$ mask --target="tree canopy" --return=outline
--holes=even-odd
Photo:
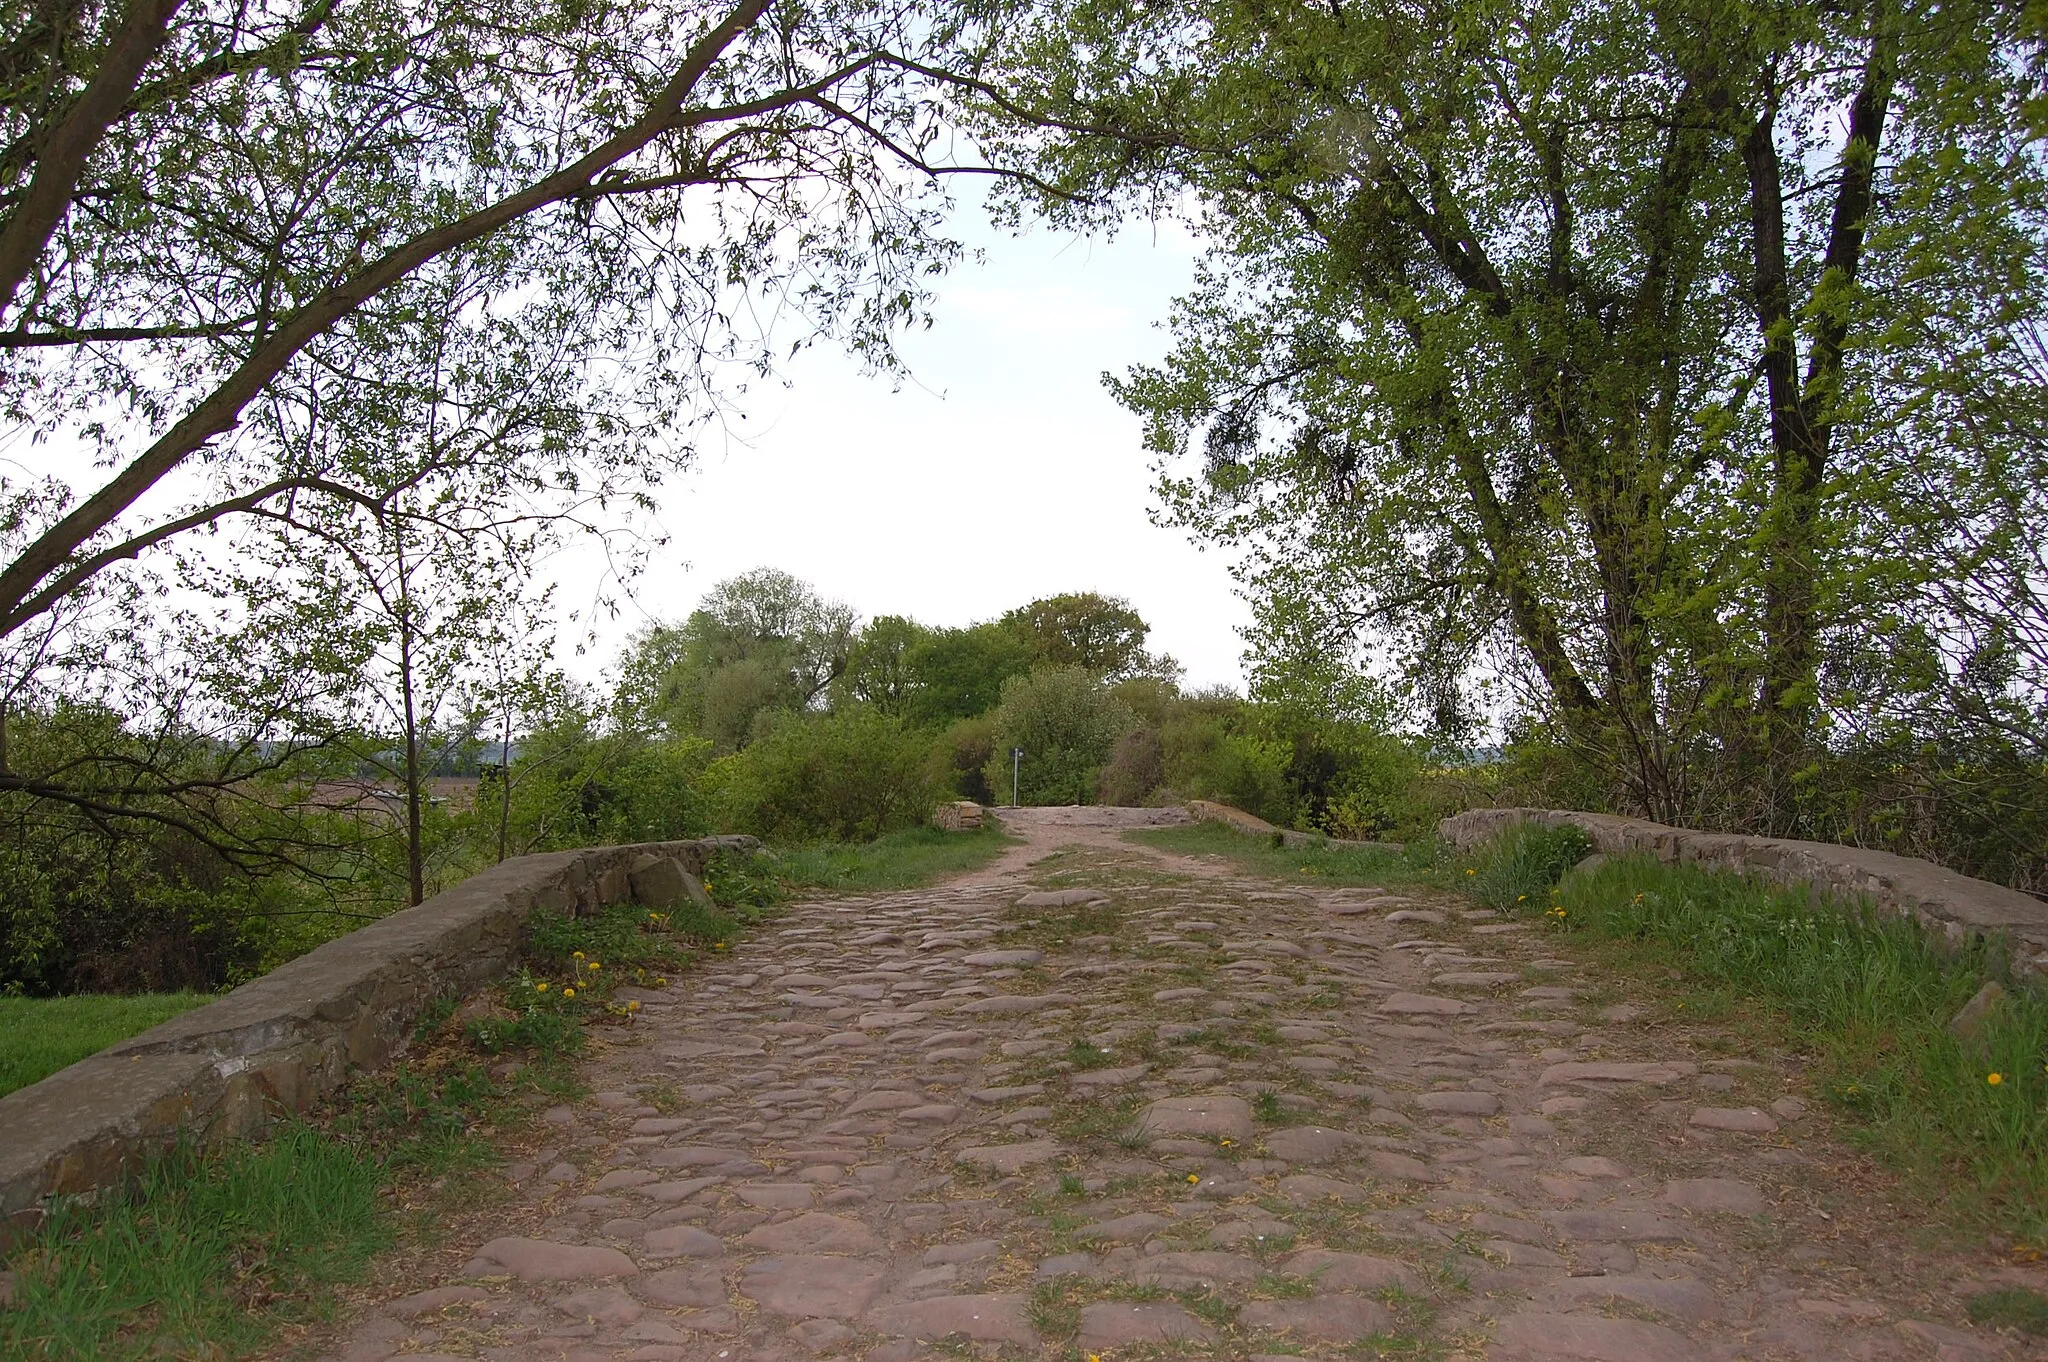
[[[1704,815],[1782,831],[1795,823],[1795,781],[1845,705],[1839,689],[1903,615],[1954,641],[1927,589],[1952,575],[1965,543],[1984,549],[1992,502],[2039,523],[2041,447],[1989,434],[2040,408],[2042,389],[2025,365],[2042,319],[2042,160],[2022,118],[2035,42],[2016,5],[1861,4],[1362,3],[1277,10],[1253,0],[1068,0],[1011,31],[1004,85],[1062,129],[1011,134],[1010,153],[1080,196],[1042,200],[1046,212],[1101,220],[1131,209],[1189,212],[1215,243],[1195,290],[1176,307],[1172,356],[1112,381],[1117,397],[1145,417],[1167,515],[1201,535],[1249,547],[1246,570],[1267,636],[1346,651],[1367,639],[1439,716],[1470,709],[1458,691],[1489,675],[1530,684],[1533,707],[1614,773],[1622,803],[1677,821]],[[1890,508],[1933,481],[1986,499],[1953,515],[1908,513],[1935,558],[1901,556]]]

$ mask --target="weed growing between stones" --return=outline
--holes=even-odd
[[[587,914],[540,913],[530,922],[522,964],[495,992],[495,1006],[464,1018],[463,1035],[473,1047],[492,1056],[512,1049],[552,1057],[580,1052],[588,1024],[631,1024],[640,1005],[638,998],[620,997],[620,989],[658,989],[703,955],[726,951],[741,932],[766,913],[779,898],[779,889],[749,864],[749,858],[722,856],[707,870],[706,889],[715,899],[708,905],[687,900],[657,911],[632,903],[611,904]]]
[[[1439,866],[1440,873],[1448,873],[1449,882],[1481,907],[1501,912],[1516,912],[1544,899],[1566,874],[1593,850],[1587,833],[1575,826],[1548,827],[1524,822],[1511,827],[1499,836]]]

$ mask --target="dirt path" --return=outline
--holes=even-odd
[[[1958,1268],[1908,1250],[1885,1207],[1792,1096],[1797,1075],[1641,1027],[1630,1005],[1546,950],[1540,930],[1376,890],[1289,891],[1118,840],[1138,811],[1051,811],[1014,818],[1027,842],[987,870],[938,889],[802,905],[644,1009],[643,1039],[598,1061],[587,1102],[553,1112],[561,1147],[512,1172],[519,1196],[459,1275],[371,1312],[336,1357],[757,1362],[806,1358],[1251,1356],[1489,1358],[1502,1362],[2020,1358],[2017,1345],[1957,1326]]]

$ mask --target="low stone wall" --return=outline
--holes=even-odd
[[[1913,916],[1955,944],[1977,936],[2002,935],[2009,941],[2016,973],[2048,977],[2048,904],[2018,891],[1967,876],[1926,861],[1883,852],[1818,842],[1694,831],[1637,819],[1561,810],[1509,808],[1471,810],[1442,821],[1438,834],[1447,845],[1462,847],[1482,841],[1519,822],[1579,826],[1590,836],[1596,851],[1611,855],[1635,852],[1651,854],[1668,863],[1690,863],[1754,875],[1781,884],[1811,886],[1832,897],[1866,896],[1881,907]]]
[[[662,907],[703,890],[694,880],[720,849],[747,851],[759,846],[753,838],[715,838],[533,855],[509,860],[423,902],[338,938],[198,1009],[111,1047],[0,1100],[0,1240],[37,1222],[45,1197],[85,1192],[114,1183],[144,1155],[186,1131],[203,1142],[256,1133],[275,1113],[303,1110],[341,1083],[348,1070],[377,1065],[403,1050],[424,1010],[437,998],[473,992],[508,972],[517,958],[524,923],[535,910],[579,910],[627,900]]]
[[[1289,847],[1322,846],[1357,849],[1402,850],[1401,844],[1341,839],[1280,827],[1234,807],[1211,801],[1191,800],[1184,806],[1196,821],[1221,823],[1248,834],[1267,837],[1278,836],[1282,845]]]

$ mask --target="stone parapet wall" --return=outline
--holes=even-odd
[[[1831,897],[1866,897],[1881,907],[1914,917],[1955,944],[1977,936],[2004,936],[2010,945],[2016,973],[2048,978],[2048,904],[2018,891],[1964,875],[1930,862],[1878,851],[1810,841],[1694,831],[1637,819],[1564,810],[1504,808],[1472,810],[1444,820],[1438,829],[1441,841],[1460,848],[1485,840],[1520,822],[1578,826],[1588,834],[1596,850],[1604,854],[1647,853],[1669,863],[1688,863],[1754,875],[1779,884],[1810,886]]]
[[[402,1051],[432,1001],[475,991],[507,973],[517,960],[524,923],[536,910],[585,910],[625,900],[661,907],[678,900],[716,851],[755,849],[753,838],[712,838],[540,854],[508,860],[434,897],[325,944],[224,996],[0,1099],[0,1238],[36,1223],[46,1197],[87,1192],[117,1182],[144,1155],[183,1134],[207,1142],[255,1133],[276,1114],[301,1111],[339,1085],[350,1070],[378,1065]]]

